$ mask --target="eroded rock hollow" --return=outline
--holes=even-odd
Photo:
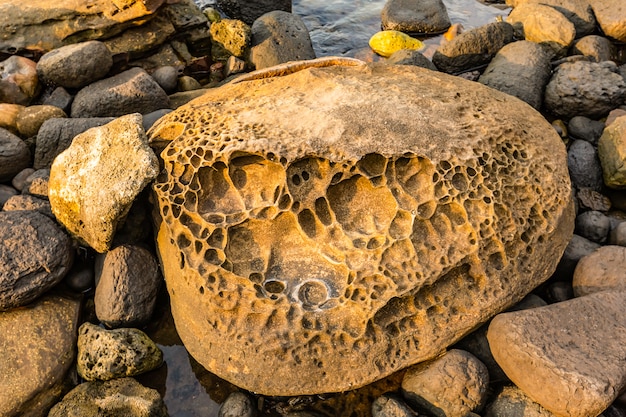
[[[433,357],[489,318],[514,303],[550,276],[574,230],[565,148],[557,134],[539,114],[523,102],[478,84],[414,66],[364,65],[306,69],[292,74],[227,85],[214,90],[163,118],[149,133],[153,146],[163,146],[164,169],[154,185],[158,246],[178,331],[190,354],[209,370],[243,388],[268,395],[296,395],[343,391],[370,383],[407,366]]]

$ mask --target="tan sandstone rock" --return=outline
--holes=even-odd
[[[501,314],[492,319],[487,336],[495,359],[512,381],[533,400],[558,416],[581,417],[597,416],[610,405],[626,386],[626,291],[605,291],[534,309]]]
[[[626,291],[626,247],[612,245],[608,245],[599,248],[593,253],[582,258],[577,265],[575,270],[572,284],[575,296],[582,296],[601,291]]]
[[[117,226],[124,219],[137,195],[158,173],[158,160],[148,145],[142,125],[142,117],[137,113],[118,118],[103,126],[91,128],[75,137],[69,148],[56,157],[51,167],[49,185],[49,198],[52,210],[59,222],[64,225],[73,236],[101,253],[106,252],[111,246]]]
[[[602,167],[605,186],[606,185],[611,188],[622,189],[626,188],[626,116],[616,118],[610,125],[605,128],[601,137],[598,143],[598,154]]]
[[[564,145],[549,124],[529,106],[512,97],[464,80],[416,67],[360,64],[310,69],[283,76],[236,83],[217,88],[160,119],[148,134],[155,147],[167,146],[163,152],[164,170],[153,187],[161,218],[156,218],[159,250],[178,332],[190,353],[209,370],[245,389],[270,395],[295,395],[347,390],[370,383],[414,363],[430,359],[496,313],[518,301],[552,273],[573,231],[573,214]]]

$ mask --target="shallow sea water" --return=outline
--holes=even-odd
[[[190,357],[176,333],[166,297],[162,296],[160,311],[155,314],[157,318],[146,331],[164,353],[164,365],[158,369],[136,378],[145,385],[157,389],[163,397],[171,417],[217,417],[220,405],[230,393],[238,389],[234,386],[207,371]],[[316,56],[351,56],[370,61],[378,59],[368,47],[369,38],[380,29],[380,14],[386,0],[293,0],[293,13],[301,17],[309,30]],[[370,405],[366,402],[397,385],[399,376],[397,375],[366,390],[359,390],[338,396],[291,399],[272,399],[260,397],[256,398],[258,405],[266,411],[263,415],[279,415],[278,411],[291,409],[295,411],[301,406],[307,408],[313,402],[318,411],[325,411],[330,415],[363,415]],[[466,30],[495,21],[498,16],[507,16],[509,9],[498,6],[483,4],[475,0],[444,0],[452,23],[461,23]],[[423,53],[430,57],[441,40],[441,36],[422,39],[427,45]],[[199,7],[203,8],[214,4],[214,0],[195,0]]]

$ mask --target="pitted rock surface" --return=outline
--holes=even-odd
[[[213,90],[162,118],[148,133],[154,146],[167,145],[162,154],[164,169],[154,185],[159,250],[178,332],[190,353],[209,370],[245,389],[269,395],[298,395],[347,390],[370,383],[411,364],[432,358],[497,312],[513,304],[551,275],[573,231],[573,213],[563,143],[548,123],[527,104],[476,83],[415,67],[374,64],[307,69],[280,77],[231,84]]]

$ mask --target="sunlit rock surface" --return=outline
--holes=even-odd
[[[375,381],[409,365],[429,359],[498,312],[516,302],[551,275],[573,231],[573,217],[565,149],[557,134],[540,114],[518,99],[461,79],[415,67],[376,65],[315,68],[280,77],[236,83],[215,89],[162,118],[148,133],[154,147],[167,145],[162,153],[164,169],[154,185],[158,246],[178,332],[190,353],[207,369],[241,387],[267,395],[296,395],[348,390]]]

